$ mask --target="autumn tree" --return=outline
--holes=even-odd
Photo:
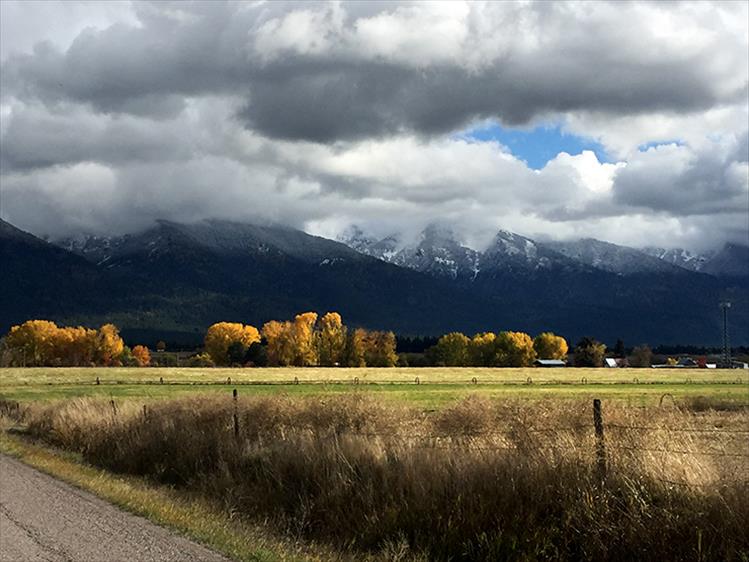
[[[53,322],[45,320],[29,320],[20,325],[12,327],[6,338],[6,345],[13,350],[16,357],[16,362],[25,366],[41,366],[50,365],[55,355],[56,347],[59,342],[57,325]]]
[[[318,315],[313,312],[306,312],[296,316],[292,325],[293,359],[292,364],[296,366],[309,366],[316,365],[318,361],[315,326]]]
[[[366,366],[379,367],[393,367],[397,363],[396,344],[394,332],[374,331],[365,333],[364,342],[364,357]]]
[[[131,348],[125,344],[122,351],[118,357],[116,363],[113,365],[120,366],[129,367],[133,367],[138,366],[138,363],[132,352]]]
[[[533,345],[533,341],[528,334],[521,332],[505,331],[498,334],[495,341],[495,361],[496,365],[506,367],[524,367],[532,365],[536,358],[536,354]]]
[[[79,326],[80,327],[70,327],[64,328],[64,334],[60,339],[63,349],[62,354],[64,358],[63,363],[70,366],[89,365],[94,363],[96,359],[98,336],[97,330],[87,328]]]
[[[362,367],[366,366],[365,353],[366,355],[366,341],[367,333],[365,329],[358,328],[353,330],[348,331],[344,348],[342,365],[348,367]]]
[[[215,364],[220,365],[226,365],[231,364],[228,351],[232,344],[237,344],[242,350],[242,357],[247,349],[252,343],[260,341],[260,335],[257,329],[250,325],[244,325],[240,323],[220,322],[210,326],[206,334],[204,342],[206,352],[210,355]]]
[[[539,359],[557,359],[561,360],[566,359],[568,351],[568,345],[565,339],[550,332],[545,332],[537,336],[533,341],[533,347]]]
[[[17,365],[40,366],[69,366],[98,364],[105,365],[117,364],[124,350],[124,343],[120,337],[117,328],[111,324],[104,325],[99,331],[83,327],[59,327],[53,322],[45,320],[30,320],[18,326],[13,326],[6,338],[6,348],[13,358],[12,362]]]
[[[333,312],[329,312],[320,319],[318,342],[319,356],[319,364],[322,366],[332,366],[341,364],[346,344],[346,328],[343,324],[340,314]]]
[[[606,346],[592,338],[588,337],[584,337],[579,341],[574,350],[574,358],[575,366],[581,367],[602,367],[606,351]]]
[[[469,364],[473,366],[493,366],[495,358],[495,344],[496,336],[493,332],[476,333],[470,341],[468,348]]]
[[[149,349],[145,346],[141,345],[137,345],[132,348],[132,354],[136,361],[139,367],[146,367],[150,365],[151,358]]]
[[[286,322],[270,321],[263,326],[262,331],[263,338],[267,341],[267,354],[268,364],[274,366],[287,366],[293,364],[294,356],[293,327],[291,322]]]
[[[430,351],[430,355],[433,359],[433,364],[441,366],[466,366],[468,363],[469,354],[468,354],[470,339],[463,334],[458,332],[453,332],[440,337],[437,343]]]
[[[114,324],[105,324],[99,329],[96,344],[96,360],[99,365],[110,366],[115,364],[124,348],[124,343],[122,339],[119,335],[119,330]]]

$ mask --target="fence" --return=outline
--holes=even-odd
[[[578,437],[579,442],[592,440],[591,457],[599,477],[604,480],[612,469],[612,460],[617,460],[623,455],[661,455],[665,458],[674,455],[740,460],[745,473],[749,473],[749,456],[749,429],[712,427],[670,427],[606,422],[601,400],[593,399],[590,422],[562,426],[540,427],[522,427],[521,432],[525,435],[548,435],[552,440],[566,433]],[[431,432],[427,435],[416,435],[400,428],[389,431],[371,431],[348,428],[344,431],[337,431],[324,435],[316,434],[316,438],[342,439],[348,437],[379,439],[397,439],[413,448],[441,450],[453,450],[461,446],[473,451],[517,451],[525,448],[507,439],[509,430],[497,431]],[[634,444],[633,436],[641,439],[645,434],[691,434],[710,439],[718,436],[741,440],[739,450],[691,449],[677,446],[644,446],[640,443]],[[238,389],[234,387],[232,391],[231,426],[234,437],[239,440],[242,435],[242,425],[238,397]],[[550,440],[546,442],[534,442],[539,451],[567,451],[568,447]],[[666,484],[698,487],[703,484],[656,477]],[[749,480],[735,480],[744,484],[749,484]],[[112,401],[113,412],[116,416],[116,407]],[[742,443],[745,452],[740,452]]]

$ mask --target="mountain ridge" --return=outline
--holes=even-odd
[[[550,329],[572,340],[588,334],[613,343],[619,337],[631,342],[716,344],[720,337],[720,319],[716,303],[727,297],[736,303],[731,313],[738,326],[749,324],[749,309],[743,277],[730,282],[698,273],[679,274],[643,272],[621,275],[598,269],[572,259],[527,237],[499,231],[479,264],[449,230],[434,229],[417,239],[414,251],[401,254],[422,264],[423,272],[365,255],[340,243],[286,227],[257,225],[227,221],[203,221],[191,224],[160,221],[148,230],[112,239],[88,237],[56,242],[80,255],[3,226],[0,247],[4,268],[5,291],[0,296],[0,330],[31,317],[44,317],[69,323],[113,321],[125,329],[154,329],[200,333],[211,323],[220,320],[249,322],[258,325],[270,319],[284,319],[306,310],[339,311],[350,325],[393,330],[405,335],[437,335],[455,330],[470,333],[511,329],[537,333]],[[406,247],[394,239],[385,239],[396,253]],[[736,334],[734,342],[749,340],[749,334]],[[441,267],[427,268],[429,261]]]

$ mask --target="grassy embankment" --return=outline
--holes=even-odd
[[[233,433],[234,404],[215,396],[154,401],[143,410],[142,401],[110,401],[92,399],[22,404],[19,419],[32,437],[80,455],[87,463],[117,473],[140,477],[221,503],[226,513],[237,513],[264,522],[293,540],[315,541],[350,557],[367,555],[390,559],[645,559],[746,560],[749,555],[749,411],[744,409],[694,411],[668,406],[642,409],[617,401],[604,402],[607,473],[599,471],[589,400],[495,401],[476,396],[429,414],[405,402],[378,400],[362,392],[340,396],[240,398],[236,406],[239,435]]]

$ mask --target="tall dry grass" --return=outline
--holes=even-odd
[[[385,557],[466,560],[624,560],[641,559],[749,560],[749,433],[749,412],[669,408],[644,410],[604,402],[608,472],[604,479],[596,468],[591,404],[563,401],[499,403],[475,396],[437,413],[425,413],[355,394],[324,398],[240,398],[236,405],[241,435],[233,435],[233,400],[210,397],[154,402],[145,408],[135,403],[111,404],[106,401],[80,399],[27,408],[22,415],[31,435],[81,454],[88,462],[118,472],[140,475],[220,499],[229,511],[266,520],[292,536],[328,542],[349,553],[380,553]]]

